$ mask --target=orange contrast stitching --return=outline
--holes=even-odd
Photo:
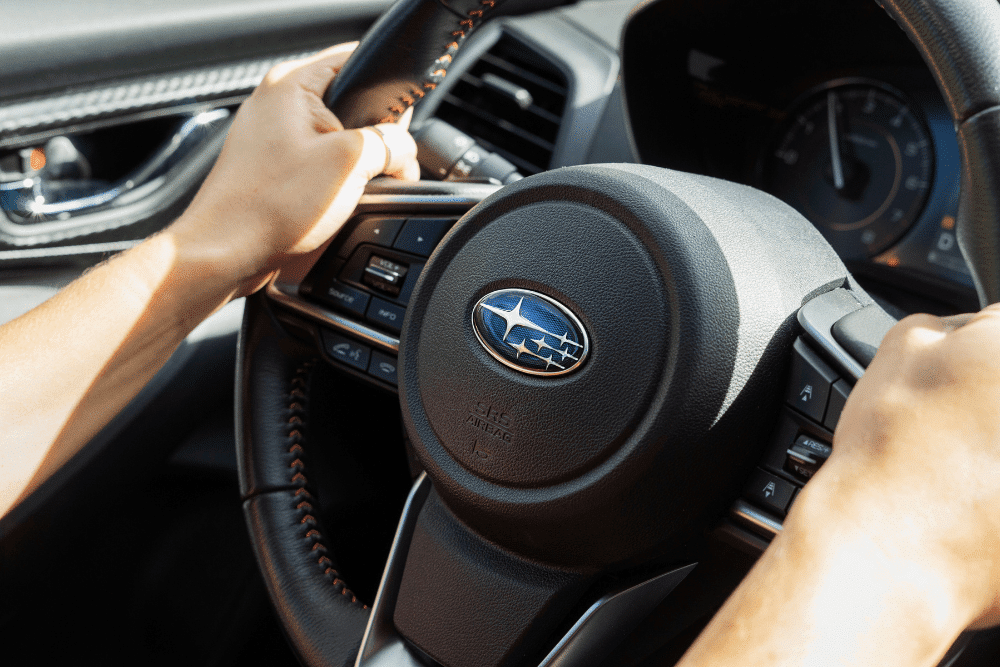
[[[324,576],[332,577],[334,586],[342,586],[341,594],[350,598],[352,603],[359,602],[356,597],[339,578],[339,574],[333,567],[333,562],[324,543],[324,538],[318,527],[318,522],[314,515],[313,497],[306,487],[308,481],[305,475],[304,450],[301,443],[304,439],[303,432],[299,429],[304,423],[303,415],[307,399],[305,391],[308,376],[317,362],[313,360],[304,364],[298,368],[291,384],[288,409],[291,414],[287,423],[292,427],[288,433],[288,453],[295,457],[289,465],[289,469],[295,472],[290,481],[300,486],[294,493],[294,498],[301,498],[296,505],[296,509],[304,513],[298,523],[309,527],[304,537],[314,541],[310,550],[316,559],[316,564],[323,568]],[[363,609],[367,609],[367,605],[362,605]]]
[[[480,0],[480,8],[474,9],[467,12],[468,17],[459,21],[459,29],[452,32],[452,36],[458,39],[449,43],[445,49],[445,53],[435,61],[446,66],[451,63],[453,59],[451,53],[458,50],[460,46],[459,41],[465,38],[467,32],[473,30],[476,24],[475,20],[481,19],[486,11],[496,6],[496,0]],[[422,91],[412,90],[411,95],[404,95],[399,100],[402,104],[395,103],[387,109],[391,114],[379,120],[378,124],[397,122],[400,115],[425,95]],[[432,81],[423,81],[422,88],[429,91],[435,89],[437,84]],[[446,69],[440,68],[431,73],[431,77],[438,77],[443,78],[447,73]]]

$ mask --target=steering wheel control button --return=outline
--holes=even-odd
[[[456,221],[452,218],[412,218],[407,221],[395,242],[393,246],[395,249],[426,257],[430,255],[445,234]]]
[[[815,354],[801,339],[797,339],[793,346],[793,356],[786,400],[789,405],[819,423],[823,423],[832,384],[838,379],[836,373]]]
[[[583,363],[589,351],[588,337],[581,322],[570,310],[557,301],[537,292],[517,289],[490,292],[473,307],[472,325],[477,338],[488,353],[506,366],[531,375],[562,375],[573,371]]]
[[[344,259],[349,258],[357,246],[366,243],[387,247],[391,247],[395,239],[405,222],[405,218],[364,217],[359,220],[347,239],[338,249],[338,256]]]
[[[783,518],[797,489],[792,483],[757,468],[752,473],[749,481],[744,491],[744,497],[752,503]]]
[[[322,339],[326,350],[333,359],[353,367],[363,372],[367,371],[371,354],[370,348],[338,334],[323,330]]]
[[[835,430],[847,399],[851,391],[851,387],[845,380],[841,379],[833,383],[826,415],[824,422],[824,426],[833,432]]]
[[[804,435],[797,438],[792,447],[787,450],[787,457],[785,465],[786,470],[807,480],[815,474],[832,453],[832,449],[829,445]]]
[[[408,271],[408,265],[397,263],[374,254],[369,261],[362,280],[365,284],[394,297],[398,296],[400,292]]]
[[[402,323],[405,313],[405,309],[397,305],[388,302],[375,296],[367,310],[367,319],[371,322],[377,325],[390,330],[395,333],[401,332]]]
[[[338,308],[342,310],[363,316],[369,303],[370,297],[368,294],[354,288],[335,281],[320,294],[323,299]]]
[[[397,385],[397,374],[398,362],[396,358],[373,350],[368,368],[368,374],[378,379],[393,385]]]

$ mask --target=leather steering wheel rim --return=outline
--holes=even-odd
[[[262,293],[249,299],[240,338],[237,372],[237,430],[240,484],[245,514],[261,572],[283,628],[300,659],[312,667],[353,665],[369,616],[369,609],[353,594],[337,571],[330,527],[323,522],[310,478],[310,447],[324,436],[310,430],[311,386],[321,363],[315,350],[287,333]],[[962,181],[958,225],[958,239],[969,263],[983,304],[1000,301],[1000,7],[994,0],[887,0],[881,5],[910,37],[932,71],[955,122],[962,158]],[[500,12],[504,0],[400,0],[372,27],[327,94],[327,102],[347,128],[394,120],[444,79],[447,68],[471,30]]]

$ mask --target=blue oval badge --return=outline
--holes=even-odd
[[[518,289],[508,289],[490,292],[475,305],[472,315],[473,328],[479,341],[492,356],[505,365],[527,374],[553,376],[569,373],[581,365],[589,352],[589,341],[583,325],[570,310],[555,300],[534,291]]]

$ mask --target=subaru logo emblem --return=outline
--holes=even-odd
[[[518,289],[506,289],[492,292],[483,297],[473,309],[472,318],[473,329],[479,341],[489,354],[505,365],[527,374],[551,376],[566,374],[576,369],[584,362],[589,350],[588,337],[581,322],[570,310],[555,300],[534,291]]]

